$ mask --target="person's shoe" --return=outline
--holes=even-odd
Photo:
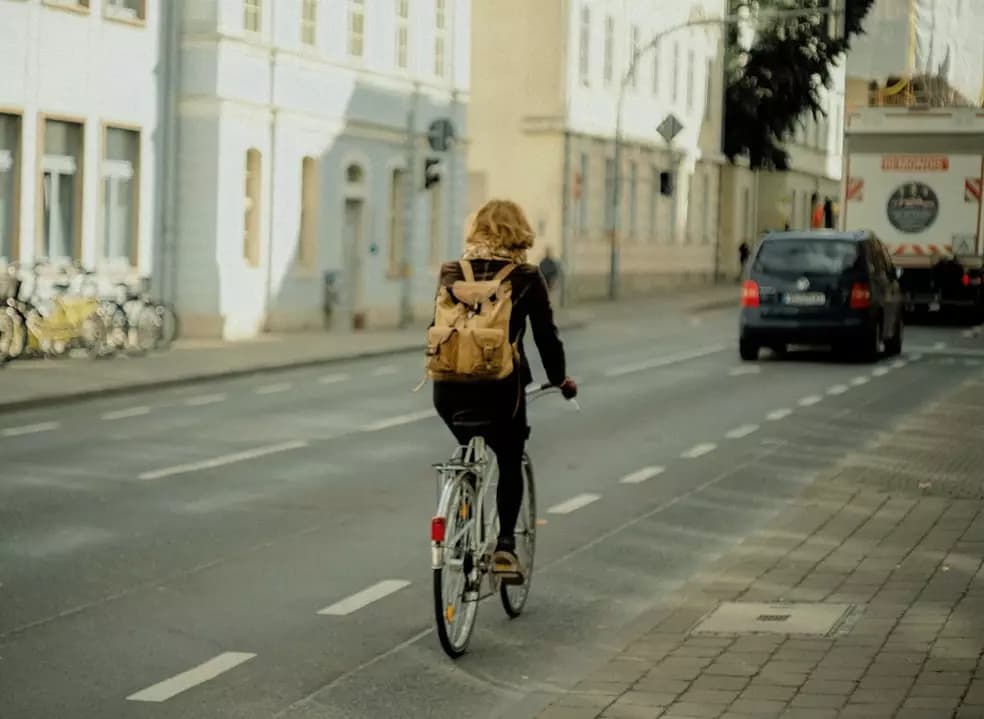
[[[513,585],[521,585],[525,581],[523,569],[515,552],[515,541],[507,538],[499,538],[492,560],[493,572],[500,578],[503,583]]]

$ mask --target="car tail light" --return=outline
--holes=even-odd
[[[871,293],[870,288],[867,284],[861,283],[855,283],[852,288],[850,298],[850,305],[851,309],[868,309],[871,305]]]
[[[748,280],[743,283],[742,294],[742,307],[751,308],[755,308],[760,306],[760,293],[758,283],[752,280]]]
[[[444,517],[436,517],[432,519],[431,530],[431,540],[436,543],[443,543],[445,537],[446,521]]]

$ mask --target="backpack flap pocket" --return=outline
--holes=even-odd
[[[457,368],[458,346],[460,337],[456,328],[452,327],[432,327],[428,329],[427,370],[434,375],[443,375],[455,373]]]
[[[473,329],[468,334],[468,351],[462,353],[461,359],[468,364],[460,369],[468,373],[485,378],[500,378],[509,374],[512,370],[512,353],[506,333],[501,329],[493,328]]]

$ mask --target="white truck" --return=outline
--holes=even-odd
[[[984,317],[984,240],[982,236],[982,186],[984,182],[984,109],[957,107],[927,109],[891,106],[858,108],[849,112],[845,128],[846,156],[840,220],[841,230],[870,229],[888,248],[898,269],[908,311],[914,313],[953,312],[979,319]]]

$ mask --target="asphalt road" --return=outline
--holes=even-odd
[[[909,328],[905,357],[872,365],[839,362],[816,353],[748,364],[738,362],[733,311],[690,316],[629,317],[568,336],[571,371],[582,383],[581,412],[550,396],[530,410],[542,518],[533,593],[524,617],[510,622],[494,600],[483,604],[469,654],[455,663],[443,656],[432,628],[428,534],[436,493],[429,466],[452,449],[446,432],[430,411],[429,392],[411,393],[421,374],[421,357],[410,355],[239,379],[0,416],[0,714],[4,719],[229,718],[523,717],[535,713],[548,690],[569,686],[622,647],[665,596],[709,560],[761,526],[822,469],[983,367],[984,339],[960,328]]]

